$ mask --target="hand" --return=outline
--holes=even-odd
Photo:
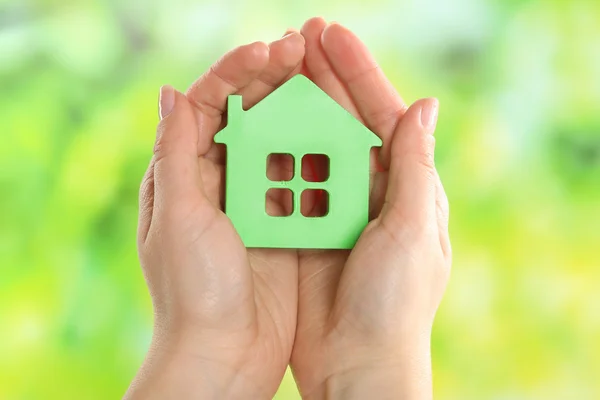
[[[224,149],[213,144],[213,136],[223,125],[223,116],[228,95],[241,93],[245,109],[251,107],[300,69],[304,55],[304,39],[299,33],[292,33],[268,46],[263,43],[255,43],[235,49],[210,68],[189,90],[186,97],[169,87],[161,88],[161,116],[153,158],[141,186],[138,240],[139,253],[144,273],[152,298],[155,316],[154,334],[148,356],[126,395],[127,399],[178,398],[245,398],[260,399],[272,398],[279,385],[289,361],[296,327],[297,297],[297,252],[288,250],[245,249],[229,220],[222,212],[224,175]],[[278,199],[270,199],[266,207],[279,208]],[[268,168],[280,169],[275,160]]]
[[[418,399],[431,398],[431,374],[429,344],[434,315],[442,297],[450,272],[451,252],[448,234],[448,202],[434,166],[434,133],[438,104],[435,99],[420,100],[408,108],[382,73],[364,45],[348,30],[337,24],[328,25],[322,18],[307,21],[301,32],[306,41],[305,65],[303,72],[333,98],[377,134],[383,141],[383,147],[372,155],[371,221],[352,251],[299,251],[298,325],[291,363],[299,387],[305,398],[388,398]],[[313,207],[319,208],[319,199],[315,197]]]

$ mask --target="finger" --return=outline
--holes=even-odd
[[[366,125],[380,136],[383,142],[383,147],[381,157],[384,166],[389,167],[389,154],[392,136],[399,121],[406,110],[406,105],[393,86],[382,71],[364,43],[352,32],[341,25],[334,23],[325,28],[322,35],[322,46],[333,70],[346,89]]]
[[[139,197],[139,210],[138,233],[138,245],[145,243],[151,225],[154,203],[154,166],[155,160],[153,157],[140,185]]]
[[[244,109],[249,109],[294,75],[300,71],[304,54],[304,37],[298,33],[290,32],[280,39],[274,42],[269,45],[269,63],[255,80],[238,92],[243,96]]]
[[[222,116],[226,109],[228,96],[237,93],[253,81],[263,70],[269,62],[269,50],[266,44],[261,42],[256,42],[251,44],[239,47],[226,54],[189,88],[186,94],[188,99],[196,108],[195,113],[199,130],[199,138],[197,150],[197,155],[205,155],[213,145],[213,137],[220,128],[222,121]]]
[[[445,260],[449,263],[452,257],[452,251],[449,236],[449,202],[439,175],[436,170],[436,206],[438,227],[441,247],[444,255]]]
[[[399,227],[408,226],[418,231],[431,227],[433,220],[437,231],[436,216],[436,175],[433,156],[435,142],[433,134],[437,120],[438,110],[438,101],[434,99],[426,99],[418,101],[410,107],[398,125],[391,148],[391,159],[388,188],[381,216],[381,222],[388,225],[388,230],[393,232]]]
[[[359,119],[359,114],[346,89],[334,72],[326,56],[321,43],[321,36],[328,23],[321,17],[309,19],[300,30],[306,41],[305,60],[306,76],[349,112]]]
[[[387,190],[388,185],[389,171],[379,171],[377,172],[371,171],[370,176],[370,185],[369,218],[371,220],[377,218],[380,214],[385,201]]]
[[[305,58],[303,58],[299,67],[297,74],[301,74],[308,77],[308,71],[306,67]],[[288,28],[284,36],[290,33],[298,33],[298,34],[302,35],[301,31],[295,28]]]
[[[158,208],[161,204],[170,203],[191,196],[196,199],[203,198],[197,152],[198,138],[193,106],[189,102],[186,97],[169,86],[163,86],[161,90],[160,102],[161,106],[161,120],[158,127],[156,143],[154,149],[154,168],[155,204]]]

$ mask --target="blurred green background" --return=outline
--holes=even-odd
[[[182,91],[226,50],[245,42],[274,39],[314,14],[342,23],[359,33],[407,101],[433,95],[441,99],[437,162],[451,201],[451,230],[455,256],[452,279],[436,321],[433,342],[434,375],[436,399],[600,399],[600,5],[599,1],[519,0],[315,0],[288,2],[269,0],[246,1],[162,0],[0,0],[0,357],[0,399],[108,399],[122,396],[143,358],[151,336],[151,305],[137,259],[135,240],[138,186],[150,157],[156,123],[158,86],[169,82]],[[277,399],[298,399],[293,379],[287,376]]]

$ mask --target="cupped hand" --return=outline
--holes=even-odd
[[[141,186],[138,246],[144,274],[152,296],[155,318],[154,334],[149,354],[125,397],[131,399],[174,398],[271,398],[278,388],[290,358],[296,326],[298,261],[296,251],[272,249],[246,249],[223,211],[224,149],[214,144],[213,136],[224,124],[223,116],[228,95],[241,94],[247,110],[300,70],[304,54],[304,39],[299,33],[291,33],[269,45],[259,42],[237,48],[226,55],[209,69],[184,95],[167,86],[161,89],[160,117],[153,157]],[[269,199],[267,206],[275,209],[281,206],[276,199]],[[269,168],[282,169],[274,159]]]
[[[228,53],[194,84],[185,96],[166,86],[161,94],[161,115],[154,155],[141,189],[139,252],[155,311],[155,335],[147,358],[126,397],[131,398],[269,398],[276,391],[289,359],[304,397],[382,398],[386,397],[430,398],[429,336],[433,319],[447,280],[451,259],[447,229],[448,203],[433,164],[433,133],[437,117],[437,102],[431,99],[418,101],[408,109],[362,43],[347,29],[317,18],[307,21],[300,34],[294,33],[268,46],[257,42]],[[213,143],[213,135],[222,127],[227,95],[242,93],[246,110],[298,72],[305,74],[380,137],[384,146],[372,155],[371,221],[353,251],[306,251],[245,249],[223,212],[224,150]],[[277,215],[286,205],[284,199],[269,198],[267,205]],[[288,166],[274,158],[268,167],[276,174]],[[317,210],[322,199],[316,196],[312,207]]]
[[[372,152],[371,221],[352,251],[299,251],[299,281],[297,330],[291,363],[299,387],[305,398],[411,398],[431,398],[431,375],[429,343],[433,320],[448,279],[451,261],[451,252],[448,234],[448,202],[434,166],[434,133],[439,105],[435,99],[419,100],[408,109],[364,45],[352,32],[337,24],[327,24],[322,18],[312,18],[300,30],[306,41],[306,53],[302,72],[382,139],[383,147]],[[313,207],[318,210],[320,200],[315,197]]]

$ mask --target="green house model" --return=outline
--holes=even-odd
[[[370,149],[382,143],[380,139],[305,76],[297,75],[248,111],[242,110],[242,96],[229,96],[227,126],[215,136],[215,142],[225,144],[227,148],[225,210],[246,247],[285,248],[342,249],[352,248],[368,222]],[[266,194],[270,189],[291,190],[293,209],[289,216],[272,216],[266,213]],[[294,171],[289,181],[271,181],[267,175],[267,159],[272,154],[287,155],[293,158]],[[303,159],[306,155],[325,156],[329,164],[329,175],[321,182],[311,182],[304,179],[301,172]],[[304,190],[319,190],[328,202],[326,215],[318,217],[307,217],[300,212],[302,195]]]

